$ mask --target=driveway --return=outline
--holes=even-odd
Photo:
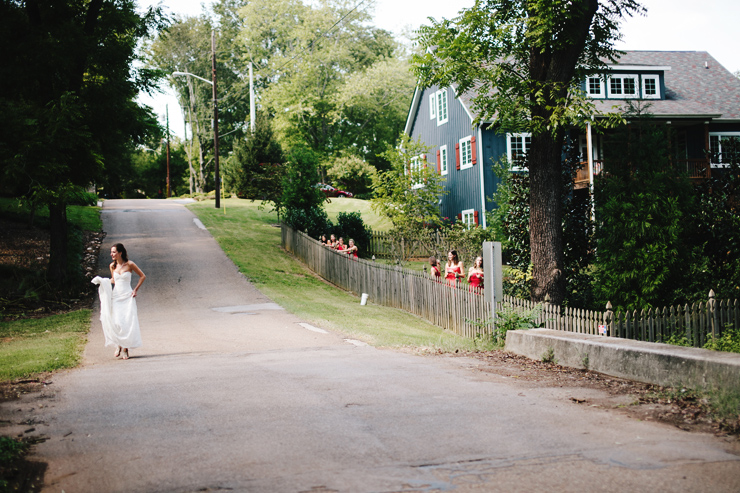
[[[466,358],[440,359],[363,346],[340,335],[311,326],[277,306],[246,281],[191,212],[178,203],[163,200],[105,201],[102,218],[107,236],[101,255],[100,274],[108,276],[109,246],[120,241],[148,277],[137,297],[144,347],[134,350],[129,361],[113,358],[113,348],[105,347],[96,312],[82,367],[56,375],[45,392],[2,405],[1,413],[31,416],[47,440],[36,446],[34,460],[48,462],[44,492],[188,492],[192,491],[343,492],[442,491],[740,491],[740,461],[727,442],[708,434],[688,433],[663,424],[639,421],[601,409],[578,406],[559,389],[523,388],[499,376],[486,376],[470,370],[476,361]]]

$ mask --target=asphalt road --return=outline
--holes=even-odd
[[[121,242],[148,277],[137,297],[144,347],[133,350],[131,360],[113,359],[113,348],[105,348],[96,313],[82,367],[56,376],[45,394],[2,405],[5,412],[28,413],[48,440],[37,445],[34,459],[48,462],[45,492],[176,492],[207,491],[309,492],[474,491],[740,491],[740,459],[725,441],[710,435],[685,432],[664,424],[641,422],[606,410],[581,406],[570,401],[573,390],[531,388],[525,390],[500,376],[487,376],[470,370],[474,360],[425,357],[357,345],[338,334],[300,325],[301,320],[277,307],[240,275],[207,231],[200,229],[188,209],[170,201],[106,201],[102,216],[107,237],[101,254],[100,273],[108,276],[108,252],[112,243]]]

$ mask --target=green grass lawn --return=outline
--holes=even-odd
[[[399,310],[375,305],[360,306],[358,298],[323,281],[280,248],[280,228],[273,226],[278,222],[276,214],[258,208],[258,203],[231,198],[225,200],[228,213],[215,209],[210,201],[195,203],[188,206],[200,219],[244,275],[266,295],[294,314],[309,322],[338,331],[377,346],[391,347],[410,346],[432,347],[447,350],[475,348],[473,341],[445,331],[415,316]],[[331,203],[344,201],[348,203],[361,202],[350,199],[340,199]]]
[[[100,208],[96,206],[82,206],[70,205],[67,209],[68,222],[72,225],[84,230],[91,231],[98,231],[102,229],[102,221],[100,217]],[[19,200],[15,198],[0,198],[0,215],[12,220],[18,220],[27,221],[30,213],[30,209],[26,203],[21,204]],[[49,210],[47,206],[39,206],[35,213],[34,223],[41,227],[48,227]]]
[[[343,212],[360,212],[362,216],[364,223],[374,231],[388,231],[391,226],[390,222],[385,218],[379,215],[373,211],[369,200],[365,200],[350,198],[332,198],[329,202],[325,202],[324,206],[328,216],[335,224],[338,213]]]
[[[73,312],[36,319],[26,319],[4,322],[0,322],[0,380],[5,381],[30,376],[36,373],[45,372],[76,366],[79,362],[90,325],[91,310],[80,310]]]

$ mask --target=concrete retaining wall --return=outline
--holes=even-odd
[[[694,388],[714,387],[718,386],[740,388],[740,354],[729,353],[609,337],[590,335],[545,329],[520,330],[507,332],[505,349],[514,353],[538,360],[552,347],[557,364],[583,369],[586,356],[589,369],[613,376],[665,386],[685,385]]]

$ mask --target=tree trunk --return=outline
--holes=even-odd
[[[532,301],[544,301],[546,295],[550,295],[550,302],[554,304],[562,304],[565,294],[565,280],[563,270],[563,244],[562,221],[563,214],[560,195],[562,188],[561,180],[562,138],[552,135],[549,131],[533,136],[529,157],[530,173],[530,236],[531,260],[533,267]]]
[[[47,272],[47,278],[57,287],[61,286],[67,282],[67,266],[68,260],[67,237],[68,229],[67,224],[66,203],[60,200],[49,205],[50,235],[50,260]]]

